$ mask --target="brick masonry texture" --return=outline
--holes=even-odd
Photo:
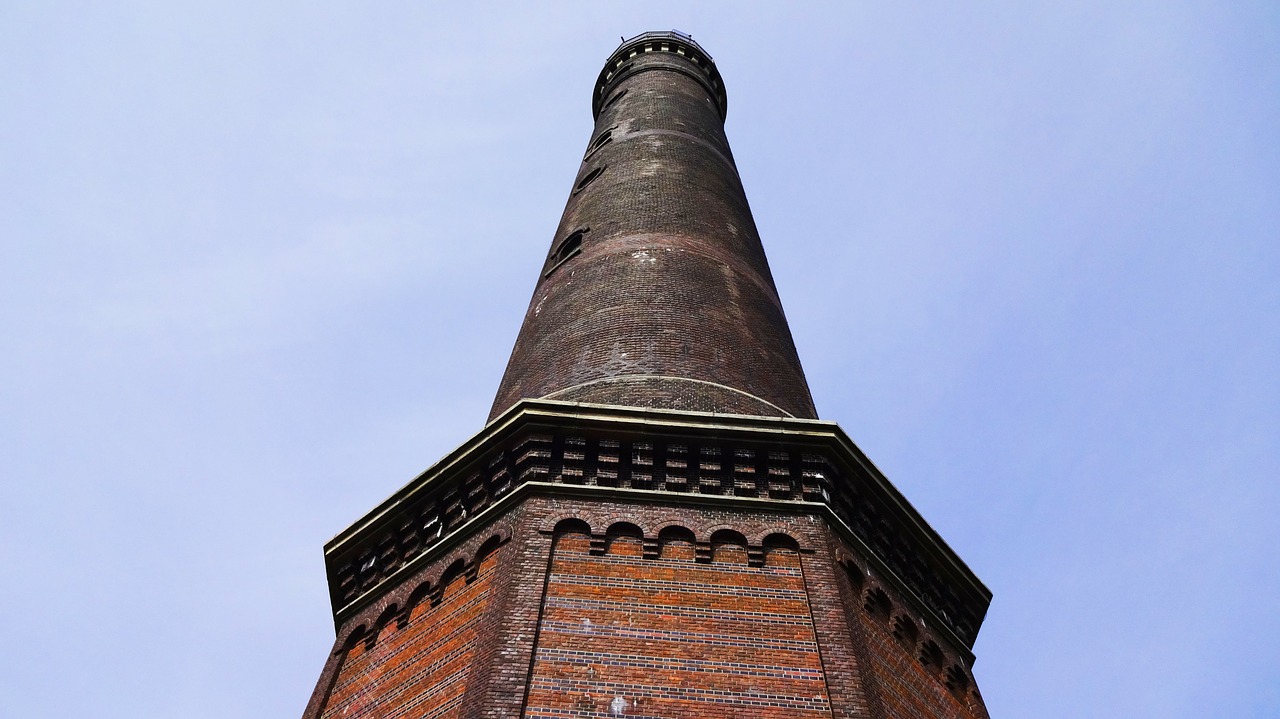
[[[929,535],[913,529],[918,522],[885,493],[876,477],[838,444],[814,443],[815,433],[831,428],[794,420],[790,437],[723,428],[710,433],[705,426],[680,431],[670,414],[660,415],[666,426],[634,422],[639,411],[617,407],[609,412],[632,420],[621,426],[576,415],[556,415],[553,426],[506,423],[507,441],[485,443],[488,452],[476,456],[468,470],[426,481],[433,490],[420,492],[393,512],[381,513],[381,528],[369,527],[361,540],[329,555],[331,586],[335,610],[379,592],[381,586],[464,524],[529,481],[576,486],[827,504],[858,539],[961,641],[971,647],[989,599],[973,582],[956,578],[946,556]],[[741,425],[760,420],[734,420]]]
[[[893,590],[877,580],[874,573],[862,568],[860,560],[844,553],[848,549],[842,547],[836,563],[840,577],[834,581],[848,613],[850,636],[859,664],[865,668],[871,710],[868,715],[878,719],[952,717],[988,718],[985,706],[963,658],[954,656],[942,640],[932,635],[925,620],[913,615],[910,609]]]
[[[511,517],[502,517],[455,543],[450,550],[380,594],[376,600],[339,625],[336,643],[303,716],[307,719],[337,716],[459,716],[467,698],[479,688],[492,685],[492,659],[495,643],[494,627],[506,611],[511,584],[494,579],[503,576],[521,545],[510,541],[512,523],[520,516],[518,511]]]
[[[649,32],[623,44],[608,60],[593,93],[595,128],[485,428],[325,545],[325,559],[338,634],[303,719],[350,717],[492,719],[690,719],[708,717],[780,719],[989,719],[972,676],[972,646],[992,595],[838,426],[818,419],[722,126],[728,99],[711,59],[685,35]]]
[[[526,717],[537,719],[602,716],[621,709],[638,716],[808,717],[830,716],[830,705],[798,558],[792,549],[774,548],[763,567],[749,567],[745,547],[726,543],[715,547],[710,563],[697,563],[691,534],[661,543],[659,558],[643,559],[643,540],[635,536],[612,537],[601,556],[591,555],[591,538],[584,532],[570,532],[557,537],[546,593]]]
[[[474,664],[478,622],[488,601],[497,558],[493,553],[478,563],[474,577],[460,573],[446,581],[435,596],[423,596],[392,623],[385,623],[376,631],[359,634],[349,644],[322,714],[322,719],[375,716],[391,719],[398,717],[456,717]]]
[[[816,413],[768,265],[725,135],[720,106],[707,83],[708,64],[692,62],[693,53],[660,52],[660,45],[625,60],[615,79],[601,87],[607,93],[584,158],[492,409],[491,420],[523,397],[713,412],[814,418]]]
[[[517,717],[567,719],[616,716],[676,719],[712,716],[759,717],[987,718],[964,654],[930,629],[869,563],[816,516],[648,502],[593,501],[534,494],[488,525],[476,527],[459,548],[425,567],[340,626],[333,679],[322,678],[306,717]]]

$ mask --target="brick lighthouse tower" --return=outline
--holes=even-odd
[[[304,716],[529,719],[757,717],[983,718],[988,715],[972,678],[972,646],[991,594],[836,424],[818,419],[723,128],[728,99],[711,57],[686,35],[660,31],[626,40],[608,59],[591,96],[595,127],[489,417],[481,431],[325,545],[337,639]]]

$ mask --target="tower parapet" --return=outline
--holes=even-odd
[[[632,62],[650,53],[670,53],[687,60],[687,64],[672,61],[669,66],[676,72],[684,72],[703,85],[716,103],[723,121],[727,113],[727,98],[722,80],[711,56],[687,34],[674,30],[662,32],[647,32],[623,41],[606,62],[597,80],[592,101],[593,118],[598,118],[603,105],[613,89],[621,82],[635,73],[644,70],[646,65]],[[695,69],[690,71],[689,64]]]

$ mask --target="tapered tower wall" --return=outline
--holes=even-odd
[[[611,57],[597,85],[595,127],[495,401],[491,420],[522,397],[756,415],[817,417],[723,127],[725,100],[719,74],[709,57],[690,41],[663,34],[625,44]]]

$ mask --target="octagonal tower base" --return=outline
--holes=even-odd
[[[828,422],[524,401],[329,544],[326,550],[339,637],[304,717],[525,717],[539,719],[606,717],[987,717],[971,674],[971,643],[990,595],[840,430]]]

